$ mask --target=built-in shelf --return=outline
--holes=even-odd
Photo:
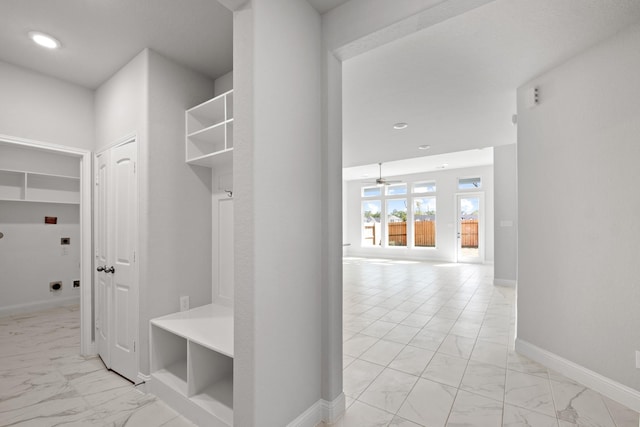
[[[231,90],[186,111],[186,163],[212,167],[217,167],[231,163],[231,155],[233,148],[233,91]]]
[[[233,309],[222,305],[210,304],[198,308],[172,314],[151,320],[151,380],[149,384],[150,391],[199,425],[218,426],[233,426]]]
[[[5,170],[0,170],[0,200],[53,203],[74,204],[80,204],[80,181],[79,177],[75,177],[59,175],[38,173],[25,171]]]

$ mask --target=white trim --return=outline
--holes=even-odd
[[[150,375],[146,375],[141,372],[138,372],[137,379],[136,377],[135,384],[137,389],[145,393],[148,393],[148,388],[147,383],[151,380],[151,376]]]
[[[39,301],[23,304],[11,305],[13,306],[0,307],[0,317],[16,314],[20,314],[61,307],[65,307],[77,305],[81,302],[79,296],[71,296],[69,297],[57,297],[50,300]]]
[[[330,402],[323,400],[322,401],[323,422],[324,421],[329,424],[332,424],[338,421],[339,418],[342,417],[345,412],[346,408],[346,398],[343,392],[337,398]]]
[[[80,254],[80,278],[81,282],[80,293],[80,353],[84,355],[96,354],[92,336],[93,324],[92,299],[92,267],[93,263],[92,232],[92,153],[88,150],[0,134],[0,141],[15,145],[46,151],[62,153],[79,157],[80,161],[80,239],[81,243]]]
[[[130,142],[138,142],[138,136],[137,132],[130,132],[124,136],[116,139],[112,142],[100,148],[100,151],[96,151],[94,157],[95,157],[109,150],[118,146],[123,145]],[[139,149],[137,154],[139,155]]]
[[[635,411],[640,411],[640,391],[631,388],[606,377],[548,351],[538,347],[517,337],[515,344],[515,351],[553,370],[610,398]]]
[[[346,401],[344,393],[341,393],[337,398],[330,402],[322,399],[319,400],[288,424],[287,427],[314,427],[323,421],[328,424],[334,424],[345,412]]]
[[[512,288],[516,288],[517,284],[517,280],[506,279],[502,279],[494,278],[493,283],[494,286],[505,287]]]

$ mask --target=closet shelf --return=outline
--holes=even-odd
[[[226,165],[231,165],[231,155],[233,148],[233,89],[186,111],[185,121],[186,125],[185,152],[185,161],[190,164],[195,164],[214,168]],[[224,153],[228,155],[219,156]]]
[[[80,204],[80,178],[76,177],[52,174],[4,169],[0,169],[0,200],[51,203],[74,204]]]

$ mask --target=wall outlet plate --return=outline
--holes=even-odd
[[[180,299],[180,311],[185,311],[189,310],[189,296],[181,296]]]

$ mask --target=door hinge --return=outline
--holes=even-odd
[[[136,171],[136,167],[137,163],[135,161],[133,164],[133,172],[135,175]]]
[[[134,250],[133,255],[133,261],[135,264],[136,260],[136,253]]]

